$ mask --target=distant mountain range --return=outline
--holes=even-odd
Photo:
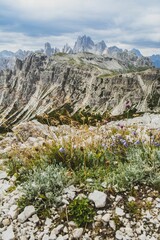
[[[50,43],[45,43],[44,50],[40,50],[37,52],[40,52],[45,53],[48,57],[52,56],[52,55],[60,52],[68,54],[74,54],[88,52],[99,55],[105,55],[103,56],[114,58],[122,61],[129,62],[135,67],[140,66],[147,66],[151,65],[157,68],[160,68],[160,55],[154,55],[147,57],[143,56],[139,50],[135,48],[129,51],[125,49],[126,50],[123,50],[117,47],[118,46],[107,47],[106,43],[103,40],[97,43],[94,42],[91,38],[91,37],[85,35],[83,36],[79,36],[76,41],[73,48],[67,44],[60,50],[61,49],[56,48],[52,48]],[[23,60],[33,52],[29,51],[24,51],[20,49],[16,52],[15,53],[10,51],[5,50],[0,52],[0,70],[7,69],[7,68],[12,69],[13,69],[17,58],[21,60]]]

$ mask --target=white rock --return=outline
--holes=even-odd
[[[105,222],[109,222],[109,221],[111,217],[111,215],[109,214],[105,214],[102,218],[103,221]]]
[[[68,233],[68,228],[65,226],[63,230],[64,233]]]
[[[152,216],[149,211],[148,209],[145,213],[147,215],[145,216],[147,219],[151,219],[152,217]]]
[[[133,237],[133,233],[132,228],[128,227],[127,228],[126,226],[125,231],[129,237]]]
[[[93,179],[89,178],[88,179],[87,177],[86,182],[90,183],[93,183]]]
[[[34,223],[38,223],[39,221],[39,216],[38,218],[37,214],[35,214],[30,218],[29,219],[30,221]]]
[[[15,219],[18,215],[18,206],[16,205],[12,205],[8,213],[8,216],[11,216],[12,219]]]
[[[100,222],[102,219],[102,215],[98,215],[94,217],[94,220],[98,222]]]
[[[160,198],[156,198],[156,201],[160,203]]]
[[[73,230],[72,234],[75,239],[81,238],[81,237],[83,233],[83,228],[77,228]]]
[[[107,195],[105,193],[95,190],[94,191],[94,192],[89,194],[88,199],[94,202],[97,209],[98,208],[103,208],[106,204]]]
[[[64,240],[68,240],[69,239],[69,235],[67,234],[63,236],[63,238]]]
[[[112,220],[109,221],[109,225],[114,231],[116,228],[116,226],[114,221]]]
[[[129,196],[128,200],[129,202],[134,201],[135,201],[135,198],[131,196]]]
[[[154,207],[159,208],[160,208],[160,203],[159,203]]]
[[[25,236],[21,236],[20,240],[26,240],[29,239]]]
[[[139,236],[139,240],[146,240],[146,234],[144,232],[143,234]]]
[[[119,216],[124,216],[125,214],[125,212],[123,211],[124,210],[118,207],[116,207],[115,213]]]
[[[5,220],[4,218],[2,222],[3,226],[9,226],[10,224],[10,220],[6,218]]]
[[[7,173],[4,171],[0,171],[0,180],[3,179],[7,178]]]
[[[65,199],[63,197],[62,202],[63,203],[67,205],[69,205],[69,202]]]
[[[72,200],[74,199],[76,194],[75,193],[77,189],[72,185],[70,186],[69,187],[64,189],[64,193],[66,193],[68,198]]]
[[[61,224],[59,225],[51,231],[51,235],[54,235],[52,236],[57,235],[60,233],[64,226],[65,225]]]
[[[50,227],[52,223],[52,219],[48,218],[47,218],[45,222],[45,225],[48,227]]]
[[[151,240],[158,240],[156,238],[152,236],[150,239]]]
[[[7,229],[7,230],[2,233],[2,240],[14,240],[15,238],[15,234],[14,234],[12,225],[10,225]]]
[[[49,239],[50,240],[56,240],[57,238],[56,234],[53,232],[51,232]]]
[[[35,238],[33,234],[32,233],[29,240],[35,240]]]
[[[32,206],[26,206],[24,210],[21,214],[18,215],[18,221],[21,223],[23,223],[36,212],[34,206],[30,205]]]
[[[50,239],[48,235],[46,234],[45,234],[42,239],[43,240],[49,240]]]
[[[117,194],[115,201],[118,202],[122,200],[122,196],[118,195]]]
[[[73,221],[69,221],[68,224],[68,226],[73,227],[77,227],[77,224]]]
[[[65,240],[65,238],[61,235],[59,236],[57,236],[59,237],[55,239],[57,240]]]
[[[56,227],[56,228],[59,234],[61,231],[64,227],[64,226],[65,225],[61,224]]]
[[[105,182],[101,183],[101,186],[104,188],[108,187],[107,186],[107,184],[108,183]]]
[[[116,233],[115,237],[117,237],[115,238],[119,240],[123,239],[123,235],[124,236],[122,232],[119,230],[117,230]]]

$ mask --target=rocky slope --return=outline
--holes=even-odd
[[[0,100],[0,122],[13,124],[22,120],[27,120],[33,118],[37,115],[51,112],[67,103],[69,104],[74,112],[80,109],[90,109],[90,111],[97,111],[101,112],[109,111],[115,115],[123,113],[126,109],[125,103],[128,101],[130,108],[134,107],[139,111],[154,111],[156,112],[160,110],[160,70],[151,69],[141,72],[126,73],[122,74],[120,72],[129,71],[129,66],[122,61],[111,58],[99,56],[91,54],[80,54],[76,55],[58,54],[48,58],[42,54],[32,54],[23,62],[19,60],[16,61],[16,67],[14,71],[9,70],[0,72],[0,87],[1,91]]]
[[[106,141],[110,131],[113,135],[112,129],[123,125],[130,134],[126,133],[134,143],[135,141],[135,135],[131,134],[136,130],[137,134],[136,138],[150,142],[150,137],[147,130],[154,132],[155,136],[158,136],[160,127],[160,115],[156,114],[146,114],[142,117],[139,117],[131,120],[127,119],[122,121],[114,122],[98,127],[89,127],[87,132],[86,127],[78,129],[70,126],[64,125],[56,127],[44,125],[34,120],[29,122],[22,123],[12,129],[13,133],[7,133],[0,141],[0,199],[0,239],[5,240],[25,240],[29,239],[42,240],[69,240],[74,239],[93,240],[115,240],[159,240],[160,226],[160,198],[159,191],[153,189],[147,186],[142,186],[137,183],[132,190],[119,192],[115,191],[111,188],[107,191],[106,182],[101,180],[101,190],[91,190],[96,183],[94,177],[86,179],[85,184],[77,185],[73,184],[65,188],[61,194],[62,202],[60,206],[53,205],[51,209],[51,215],[47,217],[40,217],[35,206],[36,202],[32,201],[32,205],[28,205],[22,210],[17,202],[22,197],[23,191],[23,185],[18,184],[16,177],[18,175],[9,176],[6,171],[4,154],[14,151],[18,158],[18,152],[23,152],[31,154],[34,149],[42,148],[54,142],[63,144],[76,136],[76,138],[81,138],[80,144],[88,145],[91,141],[98,142],[101,140]],[[81,199],[88,199],[95,212],[90,225],[80,226],[68,215],[70,205],[76,198]],[[10,157],[7,161],[11,161]]]

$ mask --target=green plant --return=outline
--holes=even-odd
[[[126,211],[130,214],[136,217],[137,218],[139,218],[141,216],[141,212],[142,204],[139,202],[133,201],[129,201],[131,202],[127,202],[126,205]]]
[[[120,219],[118,215],[115,214],[112,219],[114,221],[116,228],[116,230],[120,229],[123,225],[123,223]]]
[[[146,201],[144,205],[144,207],[146,210],[150,210],[152,207],[153,203],[149,201]]]
[[[93,222],[93,220],[95,213],[94,209],[92,205],[90,205],[89,200],[85,198],[79,199],[80,198],[73,200],[73,201],[69,206],[69,217],[79,225],[77,226],[84,226],[88,224],[89,223]]]
[[[131,189],[134,185],[139,184],[144,184],[151,185],[154,187],[158,187],[159,179],[160,160],[159,155],[159,151],[156,147],[150,148],[150,146],[145,146],[141,145],[139,146],[132,146],[128,148],[127,147],[126,156],[126,161],[125,163],[119,162],[116,168],[111,169],[111,170],[108,174],[106,179],[107,185],[114,187],[119,190]]]
[[[48,163],[49,165],[49,160],[46,155],[45,157],[39,150],[39,153],[33,150],[28,153],[27,152],[27,151],[23,153],[17,151],[15,152],[10,153],[9,158],[5,161],[5,165],[7,169],[7,172],[9,176],[13,176],[13,174],[16,178],[16,183],[21,183],[25,181],[29,172],[30,172],[36,167],[42,168]]]
[[[44,169],[36,168],[27,175],[28,180],[22,184],[22,189],[23,195],[18,202],[19,207],[24,208],[24,206],[28,205],[29,204],[34,204],[38,212],[41,212],[42,209],[47,209],[53,206],[54,205],[59,204],[61,200],[61,195],[63,190],[69,183],[70,182],[67,173],[66,169],[64,168],[60,165],[49,165]]]

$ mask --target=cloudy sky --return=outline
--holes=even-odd
[[[34,50],[42,48],[45,42],[47,41],[51,43],[52,47],[56,46],[61,48],[67,41],[72,47],[78,35],[83,35],[85,34],[91,36],[94,41],[104,40],[108,46],[117,45],[118,47],[130,49],[134,47],[140,49],[145,56],[154,53],[160,54],[160,0],[0,0],[0,50],[6,49],[15,51],[19,49]]]

